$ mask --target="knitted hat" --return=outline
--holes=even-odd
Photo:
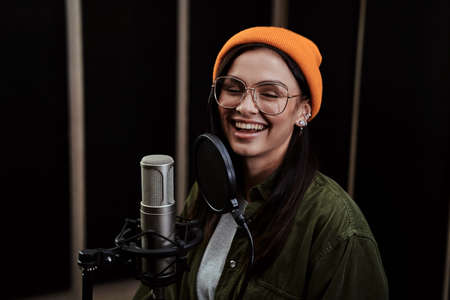
[[[213,72],[213,80],[216,78],[219,65],[224,56],[229,50],[238,45],[250,43],[262,43],[270,45],[281,50],[290,56],[298,65],[302,71],[305,77],[311,93],[311,97],[312,115],[310,119],[314,118],[320,108],[322,97],[322,78],[319,68],[322,58],[318,48],[312,41],[302,36],[287,29],[279,27],[253,27],[244,30],[236,34],[227,41],[220,51],[216,59]]]

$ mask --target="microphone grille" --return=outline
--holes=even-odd
[[[165,155],[150,155],[143,157],[140,163],[141,167],[142,193],[142,204],[146,206],[159,206],[168,205],[174,202],[173,180],[174,178],[173,166],[174,162],[171,156]]]
[[[147,205],[152,206],[158,206],[162,205],[163,197],[163,181],[162,174],[158,171],[153,169],[149,169],[148,171],[149,173],[149,177],[151,190],[147,192],[149,196],[147,200]]]

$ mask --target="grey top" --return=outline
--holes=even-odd
[[[213,234],[210,239],[201,261],[197,275],[197,295],[199,300],[213,300],[215,295],[215,290],[223,270],[225,262],[238,226],[230,213],[226,213],[221,216]],[[240,201],[240,211],[243,212],[247,203],[246,201]]]

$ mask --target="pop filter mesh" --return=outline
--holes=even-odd
[[[214,142],[209,139],[205,138],[198,141],[196,156],[197,180],[201,191],[207,202],[213,209],[220,212],[228,207],[227,205],[230,200],[231,193],[230,188],[230,179],[228,175],[227,167],[225,163],[225,159]]]

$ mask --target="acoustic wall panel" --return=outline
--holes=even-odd
[[[409,3],[407,7],[397,2],[371,2],[368,7],[362,83],[358,152],[356,176],[356,199],[368,217],[377,238],[389,281],[392,299],[442,299],[443,277],[447,238],[448,204],[450,197],[447,186],[449,179],[449,117],[450,113],[448,84],[449,80],[449,69],[448,41],[449,33],[448,20],[449,16],[448,1],[435,1],[431,3]]]
[[[2,53],[2,98],[0,102],[1,121],[2,157],[0,170],[3,232],[2,243],[2,272],[6,284],[2,284],[2,299],[13,299],[45,293],[66,290],[70,284],[70,204],[69,181],[68,118],[65,13],[64,1],[48,1],[31,3],[9,2],[2,5],[1,16],[1,25],[3,34]]]

